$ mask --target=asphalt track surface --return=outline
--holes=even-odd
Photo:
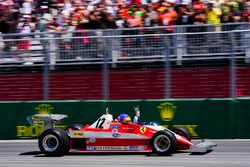
[[[219,145],[213,151],[203,155],[194,155],[187,152],[181,152],[174,154],[170,156],[162,156],[139,154],[124,154],[120,153],[108,154],[98,154],[94,153],[90,154],[71,154],[66,156],[60,157],[46,157],[39,151],[36,140],[24,140],[20,141],[0,141],[0,167],[62,167],[86,167],[84,166],[93,167],[162,167],[224,167],[250,167],[250,140],[211,140]]]

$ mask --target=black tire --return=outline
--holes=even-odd
[[[83,126],[85,125],[79,124],[72,124],[71,126],[66,129],[71,128],[73,129],[71,130],[79,130],[85,127]]]
[[[43,153],[47,156],[62,156],[68,153],[69,151],[69,138],[67,134],[64,130],[56,128],[52,128],[52,129],[45,130],[40,136],[38,142],[39,147],[42,153]]]
[[[171,133],[167,131],[159,131],[155,133],[151,139],[150,144],[151,142],[152,152],[157,154],[160,155],[169,155],[175,152],[176,152],[177,145],[177,141],[174,135]]]
[[[170,131],[172,131],[177,134],[184,137],[190,141],[191,141],[191,136],[187,129],[182,127],[174,127],[170,129],[172,130]]]

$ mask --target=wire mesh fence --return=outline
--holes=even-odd
[[[91,30],[64,32],[53,32],[26,34],[15,34],[1,35],[0,46],[0,101],[19,100],[72,100],[117,99],[151,99],[174,98],[212,98],[241,97],[250,96],[250,81],[249,77],[250,49],[250,23],[239,23],[237,24],[226,24],[218,26],[212,25],[161,27],[153,27],[107,30]]]

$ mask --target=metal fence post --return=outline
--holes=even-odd
[[[169,52],[169,48],[167,48],[165,42],[164,44],[163,54],[165,57],[165,75],[166,73],[165,78],[165,98],[171,98],[171,73],[170,71],[171,69],[170,64],[171,66],[170,61]],[[165,37],[169,35],[168,34],[164,34],[163,38],[167,38]],[[165,41],[164,39],[163,41]]]
[[[50,52],[49,39],[44,41],[45,47],[45,51],[44,64],[44,68],[43,83],[43,100],[48,100],[49,94],[49,68]]]
[[[231,50],[230,65],[230,81],[231,85],[230,92],[230,96],[231,98],[235,98],[236,96],[236,89],[237,85],[236,80],[236,65],[235,60],[236,62],[235,57],[235,39],[234,32],[231,31],[229,35],[230,36],[231,46]]]
[[[103,98],[104,100],[108,100],[109,98],[109,77],[108,62],[110,50],[109,51],[110,47],[107,45],[109,45],[109,41],[108,43],[109,38],[105,38],[103,41],[105,42],[104,47],[105,45],[104,49],[103,66],[103,85],[102,83],[103,89]],[[101,37],[99,38],[103,38],[105,37]]]

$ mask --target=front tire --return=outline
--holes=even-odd
[[[191,141],[191,136],[187,129],[182,127],[174,127],[170,129],[172,130],[170,131],[172,131],[177,134],[184,137],[190,141]]]
[[[39,148],[43,154],[44,153],[47,156],[62,156],[68,153],[69,151],[69,138],[67,134],[64,130],[56,128],[52,128],[54,129],[49,129],[44,131],[40,136],[38,142]]]
[[[169,155],[175,152],[176,152],[177,145],[177,141],[174,135],[171,133],[167,131],[159,131],[155,133],[151,139],[151,142],[152,152],[157,154],[160,155]]]

